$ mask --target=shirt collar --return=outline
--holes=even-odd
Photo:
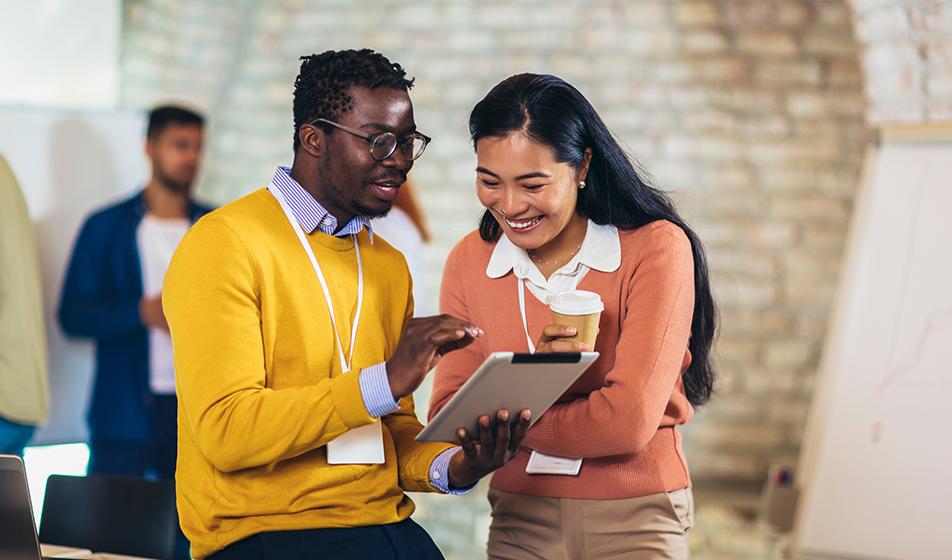
[[[339,221],[332,215],[294,179],[290,175],[290,167],[278,166],[271,180],[271,184],[279,190],[284,197],[295,218],[306,233],[311,234],[317,229],[324,233],[341,237],[353,234],[358,234],[363,228],[367,229],[372,244],[374,237],[374,233],[370,220],[362,216],[354,216],[339,232],[335,233]]]
[[[581,264],[603,272],[613,272],[619,268],[621,259],[620,240],[616,226],[610,225],[600,225],[589,220],[585,238],[577,254],[559,270],[573,271]],[[486,271],[487,277],[498,278],[504,276],[511,270],[520,278],[532,277],[537,270],[526,251],[513,244],[506,235],[502,234],[490,258]]]
[[[145,189],[144,185],[132,199],[132,207],[136,220],[142,220],[148,211],[144,196]],[[188,208],[189,220],[194,223],[211,210],[198,204],[190,197],[188,200]]]

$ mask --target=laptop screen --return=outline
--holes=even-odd
[[[0,558],[7,560],[36,560],[40,558],[25,475],[18,460],[0,457]]]

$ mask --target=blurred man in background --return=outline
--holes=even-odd
[[[435,313],[435,298],[427,294],[424,273],[424,247],[430,240],[430,234],[422,206],[419,201],[415,185],[409,178],[400,188],[389,213],[385,216],[373,219],[372,224],[375,234],[379,234],[404,255],[408,265],[413,283],[413,295],[415,316],[426,316]]]
[[[200,166],[204,118],[187,108],[163,105],[150,112],[145,149],[153,170],[148,184],[132,198],[98,211],[86,220],[75,244],[63,288],[59,311],[60,326],[71,336],[94,339],[96,346],[95,378],[88,417],[90,433],[90,473],[174,478],[176,455],[176,397],[171,341],[161,305],[162,282],[173,252],[191,224],[211,209],[194,203],[190,194]]]
[[[41,292],[41,281],[32,223],[24,198],[15,177],[5,159],[0,155],[0,454],[22,455],[25,446],[32,436],[36,426],[48,417],[49,402],[46,340]]]

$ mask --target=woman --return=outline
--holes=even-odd
[[[576,352],[589,348],[564,339],[575,332],[552,324],[547,302],[559,291],[578,289],[597,292],[604,302],[595,349],[601,356],[529,432],[518,457],[494,474],[489,497],[493,512],[488,549],[490,558],[596,559],[601,558],[688,558],[687,532],[694,522],[689,473],[676,427],[691,420],[693,408],[710,398],[714,374],[708,357],[717,319],[702,245],[665,195],[645,182],[590,104],[573,86],[552,75],[520,74],[499,83],[474,108],[468,125],[477,155],[477,196],[486,210],[478,230],[465,237],[448,256],[441,290],[441,311],[476,323],[486,333],[475,344],[444,357],[437,369],[429,416],[440,410],[491,351]],[[529,458],[552,467],[561,474],[526,474]]]

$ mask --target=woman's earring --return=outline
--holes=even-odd
[[[586,188],[586,184],[585,180],[581,180],[579,184],[579,190],[584,189]]]

